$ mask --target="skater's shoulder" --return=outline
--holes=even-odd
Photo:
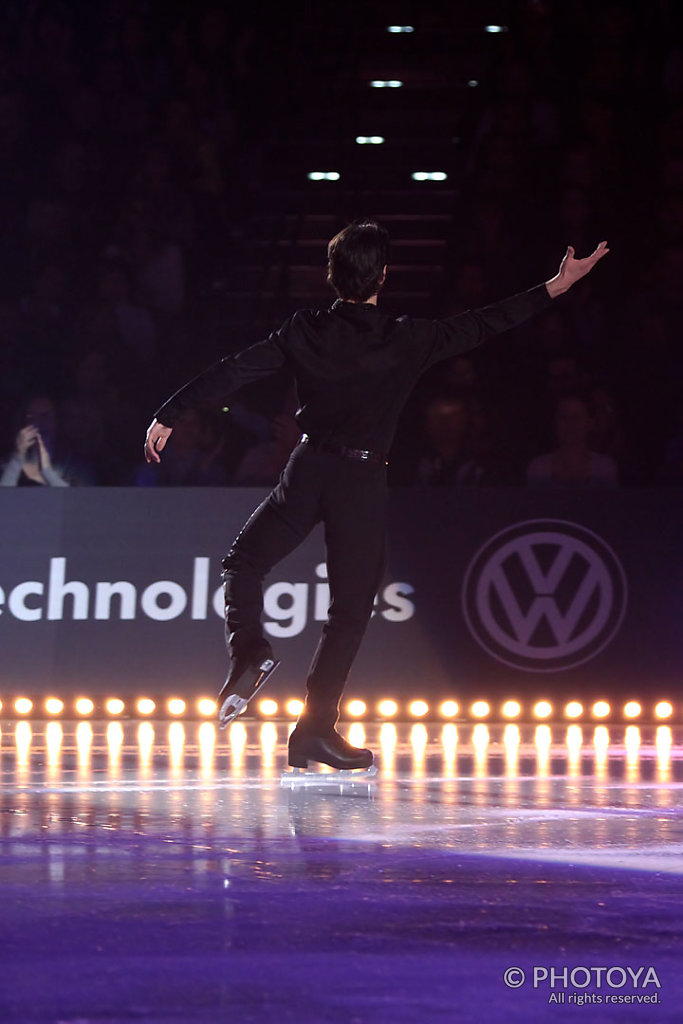
[[[304,326],[308,324],[323,321],[330,312],[329,307],[317,308],[308,307],[296,310],[292,315],[290,319],[291,326]]]

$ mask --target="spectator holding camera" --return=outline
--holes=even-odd
[[[54,466],[51,451],[54,447],[54,441],[56,430],[56,412],[53,402],[47,397],[38,396],[31,399],[26,408],[25,425],[16,433],[14,450],[4,465],[0,479],[0,486],[37,486],[68,487],[69,483],[59,469]]]

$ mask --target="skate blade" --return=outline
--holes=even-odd
[[[251,694],[247,697],[236,694],[231,694],[223,701],[219,713],[219,729],[225,729],[229,723],[238,717],[247,706],[249,702],[259,691],[279,665],[279,661],[268,658],[258,666],[256,679],[253,684]]]
[[[338,786],[342,784],[356,784],[360,783],[367,784],[375,780],[379,770],[374,764],[367,769],[325,770],[290,768],[281,773],[281,785],[289,787],[312,786]]]

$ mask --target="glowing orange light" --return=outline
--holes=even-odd
[[[517,718],[521,713],[521,706],[519,702],[515,700],[506,700],[502,706],[502,713],[505,718]]]

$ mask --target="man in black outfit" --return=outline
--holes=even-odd
[[[373,752],[351,746],[335,730],[344,685],[368,623],[384,565],[386,485],[386,460],[400,413],[419,376],[436,362],[467,352],[491,336],[522,323],[590,271],[608,250],[603,241],[588,258],[577,260],[570,245],[554,279],[488,307],[439,320],[388,317],[377,309],[377,297],[386,275],[388,235],[376,222],[354,222],[334,237],[328,245],[328,280],[339,297],[328,310],[299,310],[265,340],[210,367],[160,406],[146,434],[145,458],[157,463],[179,416],[190,406],[221,402],[236,389],[287,366],[295,377],[300,405],[296,419],[304,433],[274,490],[250,517],[222,563],[226,608],[226,637],[231,665],[221,693],[221,726],[235,718],[278,666],[261,627],[263,577],[304,539],[319,521],[324,525],[331,602],[322,635],[309,670],[305,707],[289,740],[289,764],[300,768],[315,760],[339,769],[370,767]]]

